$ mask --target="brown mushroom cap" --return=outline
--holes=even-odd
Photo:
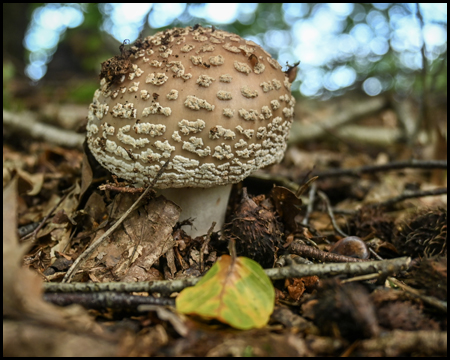
[[[89,148],[100,164],[119,177],[138,183],[149,183],[164,163],[170,158],[168,166],[156,184],[156,188],[209,187],[239,182],[255,170],[282,160],[286,146],[286,142],[293,119],[294,99],[290,92],[290,83],[278,62],[259,46],[234,34],[209,28],[200,27],[195,29],[189,28],[176,28],[157,33],[102,64],[101,87],[95,94],[89,111],[87,131]]]

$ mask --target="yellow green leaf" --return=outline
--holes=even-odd
[[[261,328],[266,325],[273,310],[274,306],[275,293],[272,283],[258,263],[246,257],[239,257],[234,261],[229,255],[223,255],[194,287],[184,289],[176,299],[176,307],[179,312],[186,314],[198,315],[208,319],[216,319],[239,329]]]

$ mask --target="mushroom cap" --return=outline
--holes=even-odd
[[[88,115],[87,140],[90,150],[99,163],[115,175],[136,183],[149,184],[168,159],[169,164],[155,185],[156,188],[209,187],[239,182],[255,170],[282,160],[292,122],[295,100],[290,91],[290,83],[278,62],[259,46],[234,34],[212,28],[195,27],[176,28],[159,32],[136,43],[127,52],[121,46],[122,54],[106,61],[102,65],[100,88],[95,93]]]

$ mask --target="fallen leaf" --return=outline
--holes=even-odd
[[[156,280],[152,268],[153,264],[176,244],[172,236],[173,228],[178,220],[182,209],[172,202],[161,196],[134,210],[124,221],[122,229],[118,229],[112,234],[109,239],[103,242],[81,268],[91,271],[101,282],[119,280],[124,282],[147,281]],[[128,209],[135,200],[136,196],[125,193],[117,195],[111,214],[111,219],[117,219]],[[105,273],[103,266],[111,270]],[[102,235],[98,233],[97,238]]]
[[[17,221],[17,178],[14,178],[3,191],[3,315],[10,318],[23,319],[23,318],[55,323],[63,320],[58,312],[53,313],[53,306],[44,302],[41,298],[41,281],[38,276],[27,269],[20,266],[22,258],[26,251],[28,246],[24,246],[19,244],[16,231]]]
[[[216,319],[239,329],[261,328],[266,325],[274,308],[275,291],[271,282],[257,262],[245,257],[239,257],[234,261],[229,255],[223,255],[199,282],[196,286],[184,289],[176,299],[176,308],[181,313],[197,315],[210,319]]]
[[[302,205],[302,200],[298,198],[292,191],[284,187],[279,186],[275,186],[271,191],[270,195],[275,204],[276,209],[279,215],[283,218],[284,222],[288,228],[291,232],[296,231],[298,227],[297,225],[299,218],[302,213],[301,207]]]
[[[63,308],[58,307],[46,302],[42,298],[42,279],[35,273],[26,268],[21,266],[22,258],[28,247],[19,244],[17,236],[17,178],[14,178],[3,191],[3,317],[9,319],[3,322],[4,338],[4,352],[10,356],[42,356],[63,355],[84,356],[93,354],[97,356],[110,356],[117,353],[118,346],[113,342],[101,338],[102,330],[82,307],[78,305],[73,305]],[[89,352],[95,342],[97,344],[95,351]],[[83,331],[83,335],[78,334]]]

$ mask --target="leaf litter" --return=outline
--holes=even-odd
[[[57,307],[42,301],[42,281],[59,282],[76,258],[120,218],[139,195],[97,189],[109,176],[90,163],[88,156],[76,151],[34,143],[24,153],[4,146],[4,219],[4,329],[8,330],[4,336],[4,353],[27,355],[25,344],[31,342],[18,334],[27,334],[33,343],[35,354],[149,355],[268,355],[266,345],[272,346],[274,355],[337,355],[350,348],[355,354],[374,355],[442,354],[446,321],[440,312],[418,297],[412,297],[387,281],[384,275],[353,281],[351,274],[334,277],[291,277],[273,282],[276,294],[275,309],[267,325],[261,329],[238,332],[214,320],[204,322],[195,317],[179,315],[172,306],[166,306],[166,312],[148,309],[142,312],[124,303],[117,309],[83,310],[80,306]],[[300,185],[306,181],[304,167],[289,164],[316,164],[320,169],[343,167],[356,168],[370,163],[371,156],[348,153],[344,156],[318,149],[310,155],[292,146],[284,164],[275,166],[267,173],[272,180],[268,186],[256,175],[234,189],[227,218],[233,231],[221,233],[213,232],[206,247],[204,237],[191,238],[184,233],[183,226],[195,225],[195,221],[177,224],[180,208],[161,197],[148,196],[96,250],[78,271],[73,281],[97,283],[192,279],[205,274],[228,253],[228,239],[260,241],[266,237],[273,254],[260,260],[268,269],[284,258],[286,267],[295,261],[321,263],[319,259],[290,255],[290,243],[300,241],[317,251],[330,251],[333,245],[344,238],[335,231],[324,202],[317,196],[296,196],[297,189],[272,185],[279,180],[292,179]],[[403,193],[429,188],[430,174],[419,169],[405,169],[396,172],[363,174],[358,178],[349,176],[319,177],[317,188],[326,193],[334,211],[335,222],[347,235],[360,237],[372,252],[387,260],[405,255],[413,257],[412,269],[396,274],[398,279],[436,300],[445,302],[447,298],[446,283],[446,197],[413,198],[388,207],[372,206]],[[16,231],[32,224],[42,224],[34,236],[18,240]],[[157,299],[170,293],[130,293],[130,295]],[[385,332],[398,341],[405,339],[405,347],[397,348],[384,337]],[[413,334],[421,335],[422,347],[414,346]],[[313,204],[308,223],[303,222],[312,197]],[[10,189],[15,177],[20,191]],[[381,155],[373,162],[386,163]],[[178,292],[172,292],[171,298],[176,299]],[[237,246],[246,249],[248,242]],[[242,219],[251,220],[240,226]]]

